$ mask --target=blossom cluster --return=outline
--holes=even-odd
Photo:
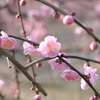
[[[58,41],[57,43],[57,38],[56,38],[53,36],[49,36],[45,37],[44,41],[39,44],[39,48],[35,48],[35,46],[30,43],[26,42],[23,43],[24,54],[27,55],[38,55],[36,56],[40,55],[38,56],[50,57],[51,58],[57,56],[59,53],[60,47],[61,49],[61,45]],[[27,38],[29,41],[31,37],[32,38],[32,36],[27,37]],[[31,38],[31,41],[35,42],[33,38],[32,40]]]
[[[62,61],[57,57],[56,57],[57,55],[61,56],[62,54],[64,55],[68,55],[65,53],[60,53],[61,45],[58,41],[57,43],[57,38],[56,38],[53,36],[47,36],[43,39],[45,40],[40,43],[38,48],[34,47],[36,46],[30,43],[26,42],[23,43],[24,54],[27,55],[34,56],[32,55],[39,56],[48,57],[53,58],[47,62],[51,65],[51,67],[52,69],[58,71],[64,71],[61,73],[61,77],[64,78],[65,78],[66,81],[72,81],[79,80],[80,77],[74,70],[70,69],[70,67]],[[84,74],[85,76],[90,82],[93,86],[97,83],[95,82],[98,78],[99,77],[97,73],[96,75],[96,69],[92,69],[91,67],[87,66],[85,67],[84,68]],[[81,88],[84,90],[88,89],[89,86],[87,82],[82,78],[81,81]],[[31,41],[36,42],[36,41],[32,36],[28,36],[27,39]],[[67,58],[63,58],[66,62],[70,63],[70,60]]]
[[[78,73],[70,68],[70,67],[57,57],[57,55],[62,56],[60,55],[65,55],[65,56],[68,54],[64,53],[60,53],[61,45],[58,41],[57,43],[57,38],[56,38],[53,36],[46,36],[44,39],[44,41],[40,42],[39,47],[38,45],[38,49],[34,44],[27,42],[23,42],[23,51],[24,49],[23,53],[26,55],[35,56],[40,56],[52,58],[47,62],[51,65],[51,69],[54,70],[58,71],[62,71],[61,76],[63,78],[67,81],[75,81],[80,79],[80,77]],[[88,89],[89,87],[88,83],[83,79],[85,78],[88,82],[89,80],[90,84],[94,86],[96,84],[96,80],[100,77],[98,76],[100,75],[96,74],[97,69],[93,69],[89,66],[85,66],[84,69],[84,78],[81,79],[81,88],[84,90]],[[16,41],[14,38],[8,36],[5,32],[1,31],[0,44],[1,47],[9,50],[15,49],[14,48],[17,42]],[[34,37],[30,36],[28,36],[25,38],[31,41],[36,43],[37,42]],[[36,95],[34,99],[35,100],[39,99],[40,100],[41,98],[41,96],[40,95]],[[67,58],[63,58],[66,62],[70,63],[70,60]],[[2,87],[3,81],[2,83],[1,81],[1,89]],[[90,100],[92,98],[91,96]]]

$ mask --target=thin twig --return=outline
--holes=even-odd
[[[20,85],[18,73],[18,70],[15,66],[14,64],[15,76],[15,78],[18,91],[17,98],[17,100],[20,100],[20,92],[21,94]],[[15,53],[13,49],[12,51],[12,55],[15,59]]]
[[[28,42],[36,46],[39,46],[39,44],[31,41],[27,39],[24,38],[11,35],[8,36],[11,37],[24,41]]]
[[[88,61],[100,64],[100,61],[98,61],[87,58],[77,56],[73,56],[67,55],[68,56],[64,56],[62,57],[66,58],[79,59],[79,60]],[[31,65],[33,65],[40,62],[52,59],[54,58],[47,58],[49,57],[45,58],[47,57],[43,57],[41,58],[40,58],[36,60],[33,61],[25,66],[25,69],[27,69],[31,67]]]
[[[47,58],[43,57],[43,58],[38,59],[31,62],[25,66],[25,68],[26,70],[32,66],[30,65],[33,65],[37,63],[51,59],[53,58]]]
[[[95,38],[95,42],[96,40],[99,44],[100,43],[100,39],[95,36],[89,29],[80,22],[78,20],[74,19],[74,22],[78,25],[82,27],[94,40]],[[69,14],[59,8],[44,0],[35,0],[42,3],[52,8],[57,11],[58,11],[62,14],[64,15],[68,15]]]
[[[70,68],[78,73],[86,82],[91,88],[94,92],[96,95],[100,97],[100,95],[97,91],[92,85],[84,76],[84,75],[80,73],[77,69],[67,62],[66,63],[66,59],[65,61],[61,56],[57,56],[57,57],[70,67]]]
[[[47,94],[44,89],[40,86],[41,85],[37,83],[30,75],[25,69],[24,66],[23,66],[16,60],[7,52],[2,48],[0,46],[0,54],[4,55],[4,56],[9,58],[9,59],[16,67],[18,69],[25,75],[30,82],[32,82],[32,84],[36,86],[41,93],[45,96],[47,96]]]
[[[63,56],[64,58],[68,58],[77,59],[81,60],[88,61],[100,64],[100,61],[98,61],[87,58],[77,56],[73,56],[69,55],[67,56]]]
[[[19,3],[19,0],[16,0],[16,2],[18,13],[20,17],[21,26],[22,28],[22,32],[26,38],[26,34],[23,22],[22,16]]]

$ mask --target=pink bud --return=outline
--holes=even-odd
[[[32,86],[30,89],[32,91],[36,88]]]
[[[63,23],[69,25],[73,23],[74,21],[74,17],[70,15],[66,15],[63,19]]]
[[[72,14],[70,15],[75,16],[76,14],[76,12],[74,11],[70,13]]]
[[[60,18],[60,14],[56,11],[55,10],[53,17],[56,19]]]
[[[36,63],[36,67],[38,68],[42,68],[42,63],[40,62],[38,63]]]
[[[19,6],[25,6],[26,5],[26,1],[24,0],[20,0],[19,4],[21,5]]]
[[[97,41],[96,43],[95,41],[90,44],[90,49],[93,50],[97,50],[98,48],[98,46]]]
[[[86,66],[90,66],[89,62],[85,62],[87,63],[84,63],[84,69]]]
[[[13,67],[10,65],[7,67],[10,69]]]
[[[39,95],[35,95],[34,100],[41,100],[41,96]]]
[[[94,29],[92,27],[88,27],[89,30],[93,33],[94,33]]]
[[[20,19],[18,18],[20,17],[18,13],[15,17],[16,19]]]

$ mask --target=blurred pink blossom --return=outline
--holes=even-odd
[[[84,34],[85,32],[81,27],[77,27],[75,30],[75,34],[80,35],[80,36]]]
[[[14,49],[15,46],[17,42],[16,41],[14,38],[8,36],[5,32],[1,31],[1,35],[3,36],[0,37],[1,39],[1,47],[9,50]]]
[[[4,84],[4,81],[2,80],[0,80],[0,93],[2,90],[2,88]]]
[[[100,61],[100,54],[97,54],[95,58],[95,60]]]
[[[95,6],[94,10],[97,15],[100,15],[100,4],[99,4]]]
[[[48,35],[48,33],[46,29],[42,27],[41,28],[39,27],[40,28],[35,28],[32,32],[31,34],[35,39],[39,41],[40,40],[44,38],[44,37]]]
[[[88,76],[87,77],[87,78],[93,86],[96,84],[96,81],[99,77],[98,73],[97,75],[96,73],[97,69],[92,69],[91,67],[87,66],[84,68],[84,75]],[[85,90],[89,88],[89,86],[83,78],[81,80],[81,87],[84,91]]]
[[[63,79],[64,77],[66,81],[74,81],[79,80],[79,76],[74,70],[66,69],[68,70],[64,70],[61,74],[61,76]]]
[[[48,61],[48,63],[52,66],[50,67],[54,70],[61,71],[69,68],[68,65],[67,65],[59,59],[57,58],[55,58]],[[70,63],[70,60],[66,58],[62,58],[65,60],[69,63]]]
[[[45,17],[52,15],[53,15],[53,9],[52,9],[49,7],[45,5],[41,5],[40,7],[40,11],[42,16]]]
[[[39,49],[44,57],[54,57],[58,55],[59,53],[60,48],[61,50],[61,44],[58,42],[56,42],[57,40],[58,39],[53,36],[48,36],[46,37],[45,37],[43,42],[40,43],[39,48]]]
[[[32,18],[39,17],[40,16],[40,12],[37,10],[32,10],[34,9],[30,10],[29,10],[27,14],[28,16],[28,18]]]
[[[9,86],[6,91],[8,93],[12,95],[13,97],[16,91],[16,84],[13,82],[12,81],[9,85]]]

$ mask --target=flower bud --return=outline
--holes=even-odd
[[[94,29],[92,27],[88,27],[89,30],[93,33],[94,33]]]
[[[25,6],[26,5],[26,1],[24,0],[20,0],[19,4],[21,5],[19,6]]]
[[[15,17],[16,19],[20,19],[18,18],[20,17],[18,13]]]
[[[63,19],[63,23],[69,25],[73,23],[74,21],[74,17],[70,15],[66,15]]]
[[[33,86],[29,89],[32,91],[36,88]]]
[[[38,68],[42,68],[42,63],[40,62],[38,63],[36,63],[36,67]]]
[[[54,13],[53,17],[56,19],[60,18],[60,13],[59,15],[58,11],[54,11]]]
[[[75,16],[76,14],[76,12],[74,11],[70,13],[72,14],[70,15]]]
[[[36,96],[35,94],[34,100],[41,100],[41,96],[37,94]]]
[[[90,49],[93,50],[97,50],[98,48],[98,46],[97,41],[96,43],[95,41],[90,44]]]
[[[86,66],[90,66],[89,62],[85,62],[87,63],[84,63],[84,69]]]

